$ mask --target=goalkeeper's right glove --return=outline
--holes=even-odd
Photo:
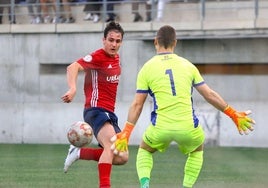
[[[250,110],[243,112],[238,112],[234,109],[228,105],[224,110],[223,112],[231,118],[234,122],[235,123],[238,130],[241,135],[246,134],[248,134],[247,130],[253,131],[254,129],[252,125],[253,124],[255,124],[255,121],[247,116],[248,115],[252,112]]]
[[[122,131],[111,138],[111,141],[114,142],[111,148],[116,156],[117,154],[121,155],[125,152],[128,152],[128,143],[130,135],[134,127],[134,124],[130,123],[131,122],[126,122],[125,125],[124,129]]]

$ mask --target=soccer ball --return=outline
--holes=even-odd
[[[90,144],[93,138],[93,131],[90,125],[85,122],[79,121],[73,124],[72,124],[67,133],[67,137],[70,143],[75,146],[78,147],[82,147],[86,145]]]

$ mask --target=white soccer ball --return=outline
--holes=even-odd
[[[85,122],[81,121],[75,122],[77,123],[72,124],[67,133],[67,137],[70,143],[75,146],[78,147],[83,147],[91,143],[91,142],[93,138],[93,131],[90,125]]]

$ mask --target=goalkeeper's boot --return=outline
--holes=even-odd
[[[67,173],[68,169],[73,163],[79,159],[80,148],[78,148],[72,145],[71,144],[66,158],[64,164],[64,172]]]

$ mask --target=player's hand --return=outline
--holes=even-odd
[[[61,98],[64,103],[68,103],[72,102],[73,99],[76,93],[76,91],[72,89],[69,89]]]
[[[134,127],[134,125],[128,122],[126,122],[124,129],[119,133],[112,137],[111,140],[113,143],[111,147],[111,151],[112,149],[114,153],[116,155],[124,155],[122,154],[128,151],[128,144],[129,138]]]
[[[241,135],[246,134],[246,135],[248,134],[248,130],[253,131],[254,129],[253,124],[255,124],[255,121],[247,116],[250,114],[251,114],[251,112],[250,110],[243,112],[238,112],[234,109],[228,105],[223,112],[227,115],[231,118],[232,118],[233,122],[235,123],[238,130]]]

